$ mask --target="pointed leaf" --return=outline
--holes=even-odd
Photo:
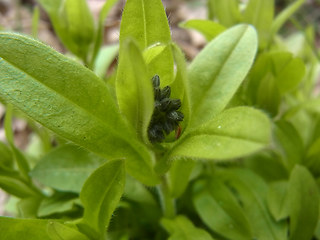
[[[197,212],[206,225],[212,230],[222,236],[231,239],[244,240],[253,238],[252,231],[245,213],[238,203],[236,199],[228,188],[217,178],[212,178],[207,181],[199,181],[194,185],[193,202]]]
[[[248,107],[238,107],[236,108],[229,109],[216,116],[213,120],[186,135],[172,150],[169,158],[179,158],[181,157],[197,159],[211,159],[224,160],[244,156],[259,150],[266,146],[270,141],[271,126],[270,121],[266,115],[259,111]]]
[[[125,179],[125,174],[124,161],[120,160],[112,160],[99,167],[86,181],[80,194],[80,198],[85,210],[82,222],[78,225],[83,232],[90,231],[86,234],[93,232],[95,237],[100,236],[100,239],[104,239],[106,232],[106,228],[108,227],[111,216],[117,205],[124,191]]]
[[[257,48],[257,36],[255,30],[251,27],[247,25],[238,25],[226,31],[213,40],[198,54],[189,67],[189,85],[191,110],[192,114],[190,123],[193,128],[210,120],[216,115],[223,110],[231,99],[248,72],[253,62]]]
[[[289,216],[288,207],[288,197],[287,199],[288,182],[286,181],[278,181],[270,184],[269,189],[267,200],[270,211],[275,220],[279,221],[288,217]]]
[[[191,160],[177,160],[172,163],[170,170],[169,175],[170,182],[169,180],[170,190],[170,192],[172,197],[177,198],[182,195],[186,188],[187,188],[190,178],[190,176],[195,165],[195,162]]]
[[[118,54],[119,49],[119,45],[117,44],[113,45],[109,45],[105,47],[102,48],[99,52],[95,60],[94,69],[95,74],[101,78],[104,79],[110,66],[115,59]]]
[[[63,191],[80,192],[83,185],[85,181],[93,171],[101,165],[104,161],[106,160],[76,146],[70,145],[67,145],[56,148],[43,157],[36,166],[31,172],[31,176],[43,184],[50,187]]]
[[[158,180],[152,170],[152,158],[149,151],[137,139],[134,132],[127,126],[119,112],[113,99],[105,84],[89,70],[37,41],[17,34],[7,33],[0,33],[0,40],[0,89],[0,96],[5,100],[10,102],[31,117],[59,135],[107,158],[127,158],[128,171],[147,185],[157,184]]]
[[[169,43],[171,40],[171,36],[167,18],[161,0],[131,0],[127,1],[125,7],[123,11],[121,24],[120,35],[120,48],[124,42],[128,38],[132,38],[136,40],[141,49],[144,49],[158,42],[165,43]]]
[[[12,116],[13,108],[11,104],[8,104],[6,110],[5,120],[4,124],[6,137],[9,144],[11,148],[13,155],[18,167],[21,174],[25,181],[30,181],[29,173],[30,169],[29,164],[26,158],[23,154],[19,149],[15,147],[12,126]]]
[[[250,0],[244,12],[244,21],[251,24],[257,29],[259,36],[259,42],[260,48],[264,48],[265,47],[270,36],[270,30],[274,15],[274,0]]]
[[[291,174],[289,182],[288,196],[289,202],[290,228],[290,240],[310,240],[312,237],[316,228],[317,223],[319,214],[319,190],[314,178],[306,168],[300,165],[296,165]]]
[[[68,34],[71,39],[77,47],[77,51],[74,53],[86,60],[88,53],[89,47],[94,39],[95,29],[93,17],[91,13],[86,0],[64,0],[62,5],[60,17],[64,19]]]
[[[272,217],[268,210],[266,200],[267,196],[268,188],[267,184],[259,177],[250,171],[245,169],[231,169],[231,170],[222,172],[219,176],[221,178],[225,178],[226,182],[236,194],[245,212],[248,219],[255,239],[264,240],[280,240],[287,239],[287,222],[276,222]]]
[[[148,142],[147,131],[154,108],[154,102],[152,82],[147,76],[147,68],[141,53],[136,44],[132,41],[128,40],[123,47],[120,57],[120,60],[117,75],[116,88],[118,101],[121,112],[125,115],[136,131],[140,139],[147,143]]]
[[[289,173],[290,173],[294,166],[299,163],[303,160],[304,152],[304,144],[301,137],[294,126],[289,122],[284,120],[276,122],[274,131],[275,141],[277,145],[277,149],[279,149],[283,157],[283,164],[287,169]]]
[[[38,196],[40,195],[38,191],[34,189],[25,183],[24,181],[17,178],[12,177],[8,176],[0,176],[0,187],[4,190],[10,194],[11,194],[20,198],[25,198],[34,196]]]
[[[161,0],[131,0],[127,1],[123,12],[120,30],[120,52],[122,52],[125,40],[129,38],[136,40],[139,46],[142,50],[159,42],[166,44],[171,42],[171,35],[166,14]],[[170,84],[173,80],[173,59],[171,49],[167,48],[156,58],[148,65],[149,78],[156,74],[160,76],[162,87]]]
[[[38,1],[48,14],[53,25],[55,31],[58,36],[64,45],[68,50],[82,58],[84,58],[87,52],[88,45],[87,42],[90,42],[94,35],[93,30],[93,20],[85,0],[81,0],[79,5],[73,5],[77,4],[78,0],[67,0],[69,1],[57,0],[54,1],[50,0],[38,0]],[[72,5],[69,7],[67,7],[68,4]],[[80,18],[80,21],[75,20]]]
[[[179,47],[176,44],[172,43],[171,46],[176,68],[176,74],[174,82],[170,85],[171,89],[172,89],[171,96],[173,98],[181,99],[182,105],[180,110],[184,115],[184,119],[182,123],[181,122],[182,132],[183,132],[187,126],[189,122],[190,116],[190,99],[187,80],[187,66],[185,57],[183,53]]]

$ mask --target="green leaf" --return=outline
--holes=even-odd
[[[270,36],[270,29],[273,21],[274,13],[274,0],[250,0],[244,12],[244,21],[251,24],[257,29],[259,36],[259,44],[260,48],[264,48],[265,47]]]
[[[85,181],[93,171],[101,165],[105,161],[106,160],[76,146],[70,145],[65,145],[60,147],[56,148],[43,157],[31,172],[31,176],[43,184],[50,187],[63,191],[77,192],[79,193]]]
[[[89,45],[93,39],[94,35],[94,24],[92,16],[88,8],[87,4],[85,0],[64,0],[54,0],[56,1],[48,0],[38,0],[38,1],[48,14],[53,25],[55,31],[58,36],[67,49],[79,57],[85,60],[87,56]]]
[[[298,10],[305,1],[306,0],[297,0],[291,4],[284,10],[275,18],[271,26],[271,29],[270,40],[271,42],[276,34],[287,20]]]
[[[49,222],[48,220],[28,219],[17,219],[5,217],[0,217],[0,226],[1,238],[7,240],[28,239],[37,240],[41,240],[48,239],[47,228],[47,226]]]
[[[216,115],[224,109],[240,85],[252,65],[257,49],[257,38],[255,30],[251,27],[247,25],[240,25],[232,28],[221,34],[207,45],[197,56],[190,65],[188,73],[189,73],[188,81],[190,93],[191,114],[192,112],[190,127],[196,127],[210,120]]]
[[[10,145],[14,145],[14,139],[12,127],[13,108],[11,104],[8,104],[6,108],[6,111],[4,124],[5,132],[6,139]]]
[[[37,217],[43,217],[51,215],[57,213],[61,213],[69,211],[71,211],[78,199],[76,194],[64,193],[57,192],[52,196],[47,198],[43,198],[41,202],[38,205]]]
[[[263,151],[262,151],[258,153],[244,159],[244,166],[250,169],[264,179],[265,181],[270,182],[280,180],[288,179],[289,175],[288,169],[284,167],[282,158],[271,149]]]
[[[142,184],[129,176],[126,176],[126,181],[124,193],[124,197],[129,199],[138,203],[141,203],[143,206],[150,205],[153,207],[159,206],[151,192]]]
[[[301,138],[301,137],[295,128],[291,123],[284,120],[276,122],[274,131],[275,141],[283,157],[283,164],[290,173],[291,171],[296,164],[301,163],[304,155],[304,144]]]
[[[277,87],[275,77],[270,73],[267,74],[267,75],[262,78],[257,93],[256,105],[265,110],[273,116],[276,116],[279,110],[279,109],[281,102],[281,95],[279,90]]]
[[[312,237],[316,227],[318,219],[319,213],[319,192],[318,187],[313,177],[310,173],[304,166],[296,165],[291,174],[289,182],[288,192],[289,204],[290,226],[290,240],[310,240]]]
[[[106,0],[99,14],[98,25],[95,37],[94,43],[94,47],[93,52],[92,61],[95,61],[94,67],[97,69],[98,68],[97,63],[98,63],[99,55],[103,54],[100,49],[101,45],[103,42],[104,25],[106,17],[107,17],[111,9],[118,1],[119,0]],[[100,76],[99,74],[96,75]],[[98,57],[98,59],[95,58]]]
[[[68,33],[73,42],[77,45],[77,50],[76,54],[86,61],[90,44],[91,44],[94,38],[95,30],[94,21],[86,0],[64,0],[62,6],[62,11],[60,17],[62,17],[65,21]]]
[[[120,54],[125,44],[126,39],[130,38],[136,40],[140,49],[143,50],[152,45],[159,43],[167,44],[171,42],[171,35],[166,14],[161,0],[131,0],[126,2],[122,17],[120,29]],[[148,64],[148,76],[150,79],[153,75],[158,74],[161,80],[161,87],[168,85],[173,81],[173,73],[174,67],[172,53],[170,48],[166,48],[161,54]]]
[[[154,102],[152,82],[147,76],[147,68],[141,53],[135,42],[129,40],[124,45],[121,53],[119,65],[117,73],[116,89],[119,106],[121,111],[127,118],[130,123],[131,123],[138,134],[139,138],[146,143],[148,142],[147,130],[149,125],[154,108]]]
[[[161,224],[166,230],[170,235],[171,236],[167,239],[169,240],[192,240],[196,239],[201,240],[213,240],[209,233],[202,229],[195,227],[193,224],[187,217],[181,215],[179,216],[178,216],[174,219],[165,219],[165,218],[161,220]]]
[[[170,191],[171,195],[173,198],[177,198],[182,195],[186,188],[187,188],[190,178],[190,176],[195,165],[195,162],[191,160],[177,160],[172,163],[169,173],[169,179]]]
[[[112,160],[99,167],[86,181],[80,194],[80,198],[85,210],[82,222],[78,225],[81,231],[88,232],[88,234],[92,234],[92,229],[94,233],[94,239],[104,239],[109,222],[112,214],[118,204],[119,201],[124,190],[125,180],[125,174],[124,161],[120,160]]]
[[[204,35],[207,41],[210,41],[221,33],[227,29],[223,26],[213,21],[209,20],[203,20],[193,19],[195,20],[190,20],[179,24],[179,26],[184,28],[187,29],[193,29],[198,31],[203,35]]]
[[[107,46],[101,49],[96,58],[94,66],[94,71],[96,75],[103,79],[104,78],[106,77],[107,71],[109,67],[112,63],[113,61],[116,57],[118,53],[119,49],[119,45],[117,44],[115,45]]]
[[[162,53],[164,52],[169,45],[161,44],[162,43],[158,43],[156,44],[151,46],[145,49],[144,48],[143,55],[144,59],[147,65],[149,64],[155,59]]]
[[[19,168],[21,174],[25,181],[29,182],[31,180],[29,175],[30,169],[30,167],[27,159],[23,153],[17,148],[13,145],[11,145],[11,147],[15,160],[16,161]]]
[[[278,221],[282,220],[288,217],[289,217],[288,206],[288,200],[287,196],[288,186],[288,182],[286,181],[276,181],[278,182],[274,182],[269,185],[269,190],[267,198],[268,206],[271,213],[275,220]]]
[[[38,197],[31,197],[27,198],[24,198],[20,200],[17,204],[18,212],[19,212],[19,216],[23,218],[37,218],[37,212],[42,198]]]
[[[299,84],[302,80],[305,74],[306,68],[305,70],[305,65],[301,58],[297,57],[294,57],[292,53],[286,52],[278,52],[269,54],[272,66],[272,70],[278,88],[281,94],[286,93],[297,88]]]
[[[0,159],[0,168],[4,168],[11,169],[13,167],[14,161],[13,155],[10,149],[6,144],[1,141],[0,142],[0,154],[1,158]]]
[[[245,156],[261,149],[267,145],[270,141],[271,126],[270,121],[266,115],[259,111],[248,107],[237,107],[224,111],[206,124],[191,132],[178,142],[172,150],[169,158],[180,158],[182,157],[196,159],[213,159],[222,160]]]
[[[89,238],[78,231],[62,224],[57,222],[50,221],[48,224],[48,226],[47,231],[50,238],[50,240],[89,240]]]
[[[120,114],[114,101],[104,82],[95,76],[91,71],[35,40],[17,34],[7,33],[0,33],[0,45],[4,47],[0,48],[0,97],[9,102],[46,127],[63,137],[104,157],[111,158],[126,158],[128,172],[147,185],[155,185],[158,181],[158,177],[153,173],[150,153],[143,144],[138,141],[135,133],[127,125]]]
[[[174,81],[170,86],[172,91],[171,92],[171,97],[173,98],[180,99],[182,103],[181,110],[180,108],[181,111],[184,115],[184,119],[182,123],[181,122],[182,132],[183,132],[187,126],[190,118],[190,99],[187,81],[187,69],[185,57],[183,53],[179,47],[176,44],[172,43],[171,46],[176,68],[176,75]]]
[[[4,190],[10,194],[11,194],[20,198],[25,198],[34,196],[38,196],[40,195],[38,191],[32,187],[28,185],[22,180],[21,179],[8,176],[2,176],[4,175],[0,176],[0,187]]]
[[[158,42],[163,43],[169,43],[171,40],[171,36],[167,18],[161,0],[131,0],[127,1],[125,7],[123,11],[120,32],[120,49],[127,38],[132,38],[136,40],[140,48],[144,49]]]
[[[238,203],[236,199],[228,188],[216,177],[207,181],[205,180],[199,181],[194,185],[193,194],[193,202],[197,212],[206,225],[212,230],[220,235],[229,239],[245,240],[249,239],[253,239],[252,231],[245,213]]]
[[[230,27],[240,22],[242,18],[242,17],[239,10],[238,1],[236,0],[209,0],[209,3],[211,15],[213,15],[218,19],[221,24],[227,27]]]
[[[257,105],[266,110],[275,116],[277,114],[281,101],[281,97],[285,94],[296,89],[302,80],[305,74],[305,68],[304,64],[300,58],[294,57],[292,53],[281,51],[276,52],[266,53],[260,55],[255,64],[249,76],[249,82],[247,86],[247,92],[252,104]]]
[[[268,210],[266,200],[267,199],[268,187],[266,183],[259,177],[248,170],[244,169],[232,169],[227,171],[223,171],[218,177],[225,179],[226,182],[236,194],[242,206],[247,218],[248,219],[255,238],[261,240],[280,240],[287,239],[287,229],[286,222],[277,222],[273,219]]]

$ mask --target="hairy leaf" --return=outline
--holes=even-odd
[[[257,38],[255,30],[251,27],[247,25],[238,25],[224,32],[214,39],[198,54],[191,64],[188,71],[189,75],[188,79],[191,110],[192,113],[190,127],[194,128],[210,120],[216,115],[224,109],[236,91],[248,72],[253,62],[257,48]]]
[[[152,81],[147,76],[147,68],[141,53],[136,44],[132,41],[127,41],[125,46],[123,47],[118,69],[117,76],[116,88],[118,101],[121,112],[125,115],[136,131],[140,139],[147,143],[148,141],[147,131],[154,108],[153,93]]]
[[[82,231],[89,235],[91,235],[94,231],[93,237],[99,239],[104,239],[106,232],[106,228],[108,227],[111,216],[117,205],[124,190],[125,180],[125,174],[124,161],[120,160],[113,160],[106,163],[93,172],[91,176],[86,181],[80,194],[80,198],[85,210],[82,222],[78,225]]]
[[[152,170],[152,158],[148,150],[138,141],[134,133],[123,120],[109,91],[104,83],[89,70],[37,41],[17,34],[7,33],[0,33],[0,48],[0,96],[43,125],[59,135],[107,158],[126,158],[128,170],[132,175],[148,185],[154,184],[158,181]]]
[[[206,124],[191,132],[180,141],[173,149],[170,155],[171,158],[179,158],[181,157],[197,159],[213,159],[222,160],[244,156],[261,149],[267,145],[270,141],[271,126],[270,121],[266,115],[259,111],[248,107],[238,107],[224,111]]]
[[[171,36],[167,18],[161,0],[131,0],[127,1],[123,12],[120,30],[120,55],[125,44],[126,39],[131,38],[136,40],[141,50],[145,49],[160,42],[166,44],[171,42]],[[160,77],[162,87],[170,84],[173,80],[173,56],[170,48],[167,48],[151,62],[148,65],[148,77],[150,78],[157,73]]]

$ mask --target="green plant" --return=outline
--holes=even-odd
[[[104,82],[89,69],[33,39],[16,33],[0,32],[0,99],[7,105],[5,128],[8,144],[0,143],[0,187],[18,199],[18,218],[0,217],[0,231],[4,239],[195,239],[291,239],[308,240],[318,235],[319,201],[318,184],[308,168],[317,164],[319,119],[309,111],[317,112],[318,99],[287,106],[286,111],[273,111],[249,101],[240,101],[242,95],[248,96],[250,87],[260,85],[260,79],[275,78],[283,97],[278,105],[298,101],[298,85],[303,76],[298,76],[292,85],[285,81],[290,77],[274,66],[283,60],[292,69],[305,64],[293,55],[267,53],[255,62],[259,39],[254,28],[246,24],[235,25],[212,39],[188,67],[180,48],[171,41],[170,30],[161,0],[128,0],[123,13],[120,32],[119,60],[115,79]],[[11,123],[13,113],[28,118],[46,147],[43,155],[32,168],[27,154],[21,152],[14,144]],[[308,131],[308,153],[299,132],[295,127],[302,119],[313,123],[314,128]],[[72,1],[64,1],[66,19],[80,19],[81,11],[74,11]],[[78,39],[73,42],[85,45],[78,54],[86,65],[90,50],[86,42]],[[47,8],[58,32],[60,25],[56,5],[53,9]],[[266,60],[271,68],[264,69],[259,64]],[[73,30],[79,32],[82,26],[78,21]],[[42,4],[58,4],[59,1],[41,1]],[[37,121],[47,129],[40,129],[31,119]],[[59,145],[53,148],[50,142],[52,138]],[[257,97],[264,97],[265,86]]]

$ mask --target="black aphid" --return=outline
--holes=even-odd
[[[152,78],[152,82],[154,90],[154,98],[155,102],[153,115],[148,129],[148,135],[150,142],[154,143],[157,142],[161,142],[165,139],[165,134],[167,135],[171,132],[177,129],[179,125],[179,122],[183,121],[184,115],[178,110],[181,106],[181,101],[178,99],[170,99],[171,91],[171,87],[167,86],[160,90],[160,79],[158,75],[156,75]]]

